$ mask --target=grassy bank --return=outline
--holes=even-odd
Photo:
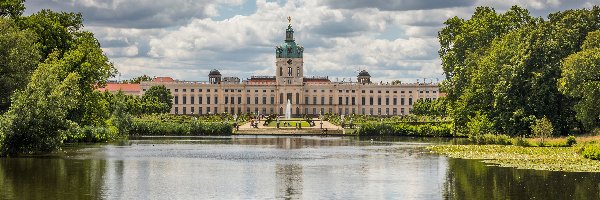
[[[572,147],[526,147],[510,145],[438,145],[426,147],[433,152],[438,153],[454,158],[471,159],[479,159],[486,163],[495,164],[505,167],[513,167],[523,169],[528,169],[577,172],[600,172],[600,161],[586,158],[581,154],[582,149],[588,144],[583,144]]]

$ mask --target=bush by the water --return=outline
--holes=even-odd
[[[81,128],[75,126],[66,133],[67,138],[66,138],[65,142],[103,142],[110,141],[116,139],[120,137],[118,128],[114,126],[97,126],[99,127],[93,126],[85,126]]]
[[[229,123],[215,122],[188,121],[172,121],[150,120],[141,119],[135,118],[129,131],[129,135],[229,135],[233,132],[233,127]]]
[[[581,153],[583,157],[594,160],[600,160],[600,144],[596,143],[590,143],[584,145],[581,150]]]
[[[572,146],[576,144],[577,142],[575,136],[568,136],[566,139],[566,145],[568,146]]]
[[[414,125],[402,123],[397,124],[375,123],[368,123],[361,125],[358,131],[358,135],[363,136],[417,136],[440,137],[449,137],[453,136],[451,133],[452,125],[448,123],[442,123],[434,125],[426,124]]]
[[[518,137],[514,139],[514,145],[518,146],[527,147],[533,146],[526,138],[522,137]]]
[[[511,139],[508,135],[498,134],[499,135],[493,134],[491,134],[487,133],[489,134],[484,134],[470,135],[468,139],[471,142],[475,144],[491,144],[504,145],[508,145],[512,144],[512,140]]]

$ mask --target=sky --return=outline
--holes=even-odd
[[[333,81],[349,80],[355,81],[359,70],[368,70],[374,82],[388,82],[394,80],[405,82],[440,82],[444,77],[438,53],[439,45],[436,34],[443,26],[444,21],[455,16],[468,20],[477,6],[489,6],[502,13],[515,4],[528,9],[533,16],[546,17],[549,13],[570,9],[588,8],[600,4],[600,0],[532,0],[528,1],[510,0],[330,0],[284,1],[249,0],[26,0],[26,16],[43,9],[50,9],[55,11],[80,12],[84,18],[84,29],[93,32],[98,39],[104,52],[120,73],[114,79],[124,80],[143,75],[172,77],[179,80],[196,81],[207,81],[210,69],[218,69],[225,76],[236,76],[244,80],[253,75],[275,76],[275,46],[283,43],[288,22],[286,17],[291,16],[296,42],[304,46],[304,76],[328,76]]]

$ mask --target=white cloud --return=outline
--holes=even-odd
[[[192,80],[204,80],[211,69],[218,68],[224,76],[237,76],[244,78],[254,75],[273,75],[275,57],[273,47],[283,42],[287,25],[287,16],[291,16],[297,42],[305,47],[305,75],[329,76],[332,80],[351,77],[354,81],[358,69],[367,69],[377,83],[398,79],[407,82],[414,82],[418,79],[427,78],[431,80],[443,77],[440,61],[437,54],[439,47],[436,34],[446,19],[453,17],[470,18],[476,6],[492,6],[499,12],[503,12],[515,4],[525,7],[537,16],[565,9],[595,6],[595,2],[579,0],[569,1],[547,0],[521,1],[516,0],[498,1],[473,1],[467,0],[443,1],[438,5],[429,5],[419,1],[403,0],[404,4],[395,4],[389,7],[383,7],[388,0],[378,1],[351,1],[351,5],[331,6],[336,0],[324,1],[317,0],[276,2],[261,0],[250,2],[242,0],[216,0],[198,1],[178,0],[170,1],[136,0],[131,1],[115,0],[53,1],[29,0],[27,14],[43,8],[58,10],[83,12],[86,28],[95,33],[106,53],[121,73],[123,79],[145,74],[157,76],[171,76],[177,79]],[[241,8],[251,12],[223,16],[221,12],[224,7],[249,6]]]

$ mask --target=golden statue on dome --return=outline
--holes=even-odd
[[[287,18],[288,20],[288,22],[291,26],[291,16],[288,16]]]

